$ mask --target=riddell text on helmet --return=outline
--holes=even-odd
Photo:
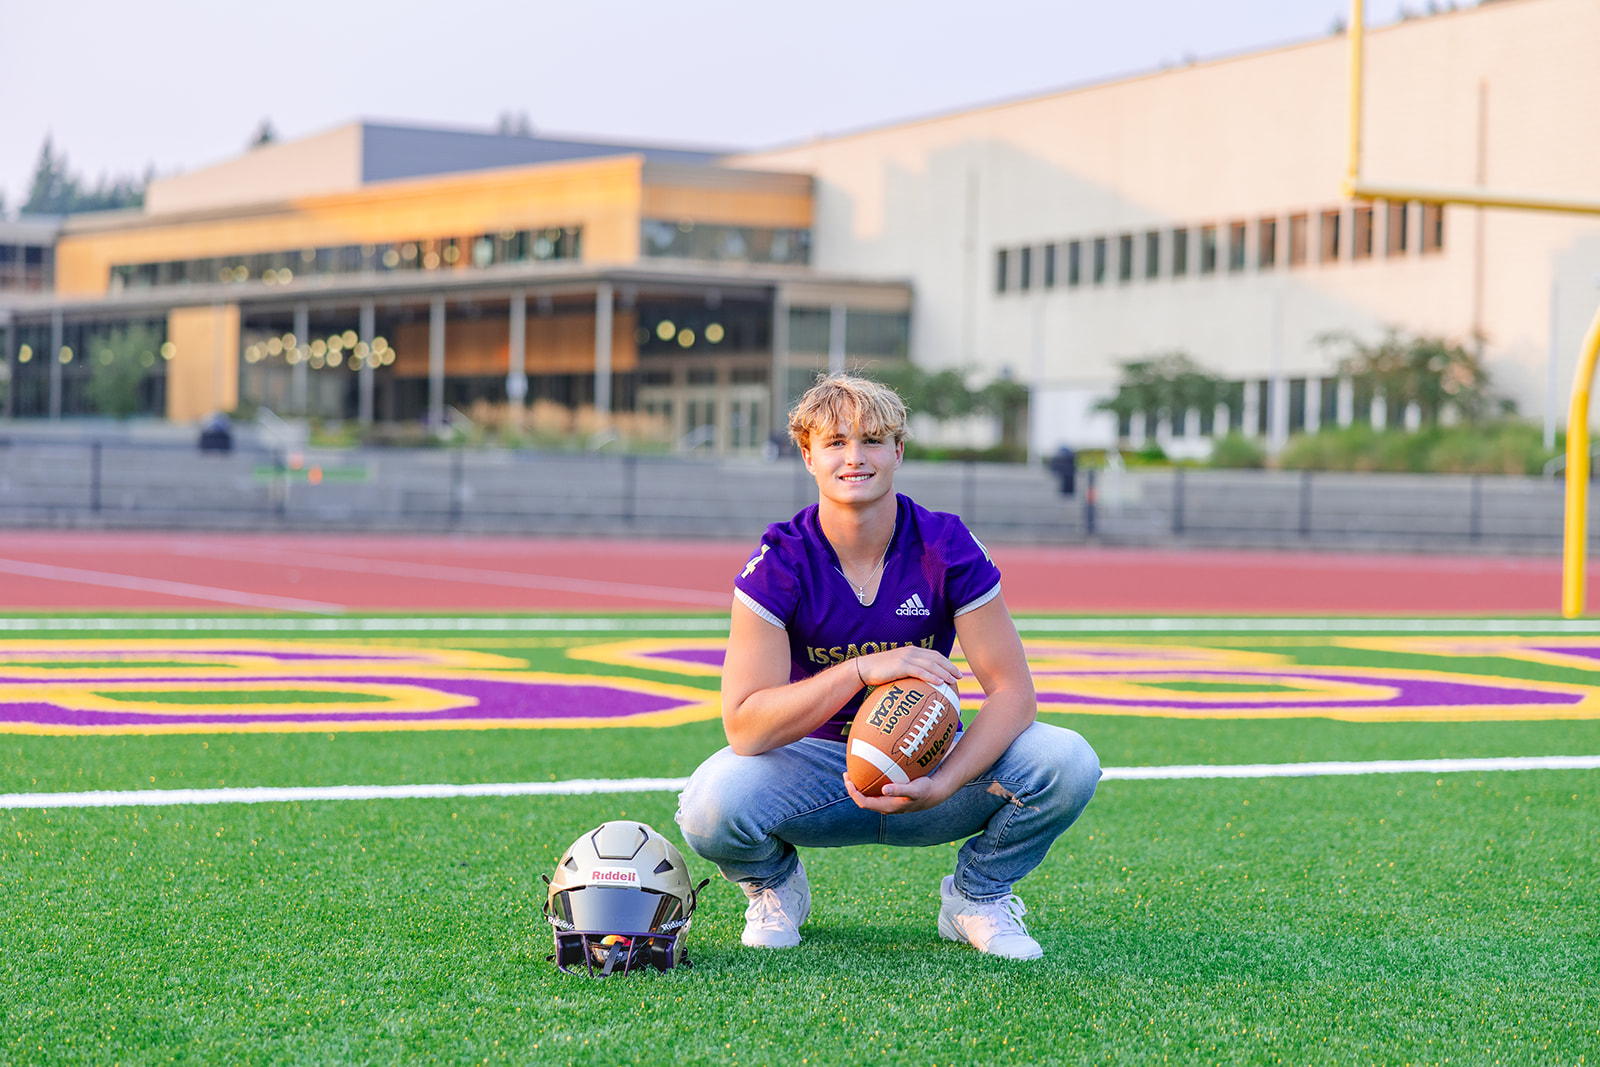
[[[639,885],[640,881],[637,870],[629,868],[596,868],[588,872],[585,880],[592,884]]]

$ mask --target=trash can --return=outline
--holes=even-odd
[[[1050,470],[1058,478],[1061,496],[1071,497],[1075,495],[1076,481],[1076,455],[1070,448],[1062,445],[1051,458],[1048,465]]]
[[[202,453],[213,452],[226,454],[231,452],[232,442],[231,422],[225,414],[217,414],[207,418],[203,424],[199,438],[199,448]]]

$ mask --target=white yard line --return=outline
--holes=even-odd
[[[170,550],[179,556],[196,556],[254,563],[281,563],[301,569],[319,569],[347,573],[377,574],[395,577],[564,592],[632,599],[647,599],[712,607],[728,607],[732,599],[731,581],[727,593],[643,584],[562,577],[494,569],[367,558],[266,548],[247,550],[190,542],[178,542]]]
[[[141,577],[8,559],[0,559],[0,572],[26,577],[153,593],[248,608],[328,614],[342,614],[345,606],[324,602],[267,595],[177,581]]]
[[[584,779],[549,782],[298,787],[270,787],[0,794],[0,809],[155,806],[237,803],[249,804],[347,800],[432,799],[495,796],[558,796],[680,791],[688,782],[685,778],[640,778],[632,779]],[[1600,770],[1600,756],[1524,757],[1368,761],[1238,765],[1187,765],[1105,768],[1103,780],[1161,780],[1214,778],[1268,778],[1417,773],[1478,773],[1526,770]]]

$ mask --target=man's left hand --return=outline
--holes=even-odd
[[[852,800],[862,809],[888,815],[913,813],[935,807],[951,795],[934,776],[917,779],[904,784],[890,783],[883,786],[883,794],[878,797],[869,797],[860,792],[846,774],[843,780]]]

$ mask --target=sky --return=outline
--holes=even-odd
[[[83,178],[192,170],[239,154],[264,119],[286,140],[364,118],[488,130],[502,114],[526,114],[536,132],[729,148],[767,147],[1324,36],[1349,13],[1349,0],[830,0],[780,4],[765,0],[432,0],[286,0],[247,4],[167,0],[53,0],[12,6],[0,37],[0,63],[8,88],[0,116],[0,193],[12,215],[24,199],[45,137]],[[1428,6],[1427,0],[1367,0],[1367,24],[1376,27]]]

